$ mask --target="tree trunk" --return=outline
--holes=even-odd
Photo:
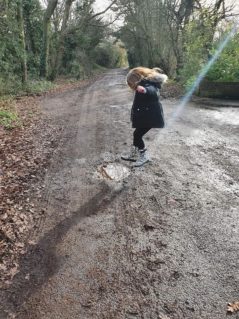
[[[48,77],[49,70],[48,66],[49,54],[49,40],[50,24],[50,20],[53,13],[57,5],[58,1],[59,0],[49,0],[47,8],[44,15],[43,24],[43,42],[41,55],[40,72],[40,76],[46,78]]]
[[[23,9],[25,25],[25,29],[26,45],[27,51],[31,51],[33,54],[33,55],[37,54],[37,50],[35,42],[35,38],[34,29],[33,27],[34,21],[32,21],[32,8],[33,10],[32,4],[33,0],[29,1],[30,0],[23,0]]]
[[[181,4],[176,15],[177,17],[177,41],[176,46],[177,46],[176,50],[176,54],[177,68],[176,66],[177,79],[180,80],[180,71],[182,68],[184,64],[184,48],[185,44],[184,33],[185,28],[188,24],[190,20],[190,17],[192,13],[194,8],[195,0],[182,0]]]
[[[66,34],[67,24],[69,19],[70,11],[72,4],[75,0],[66,0],[64,14],[61,30],[59,39],[59,43],[56,51],[57,53],[56,57],[55,62],[51,76],[52,81],[54,79],[55,79],[59,72],[64,52],[64,43]]]
[[[19,29],[19,39],[21,51],[21,57],[22,81],[23,84],[26,84],[27,80],[27,56],[26,52],[25,33],[24,28],[23,9],[23,5],[22,0],[18,0],[17,3],[17,18]]]

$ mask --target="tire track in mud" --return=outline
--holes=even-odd
[[[127,279],[127,285],[123,281],[119,286],[124,288],[127,292],[127,296],[123,296],[125,301],[131,297],[130,303],[122,305],[117,318],[160,318],[161,314],[158,305],[158,291],[154,284],[155,282],[159,283],[162,281],[160,270],[166,262],[161,255],[167,246],[163,241],[163,233],[167,228],[167,224],[162,206],[155,198],[152,194],[146,205],[144,190],[135,193],[129,189],[125,202],[122,214],[117,216],[118,236],[125,241],[119,245],[121,250],[120,257],[117,261],[121,269],[126,270],[124,275]],[[133,204],[131,200],[132,197],[137,199]]]
[[[6,297],[6,303],[13,312],[20,308],[22,304],[50,278],[53,274],[57,272],[60,266],[55,250],[57,243],[63,240],[65,234],[75,222],[79,222],[82,218],[95,213],[106,205],[108,196],[112,201],[116,195],[112,193],[110,188],[103,182],[98,183],[94,190],[82,187],[80,197],[74,202],[75,194],[78,180],[86,178],[85,175],[86,169],[79,167],[75,161],[92,157],[92,152],[95,152],[104,145],[104,126],[99,122],[98,115],[93,115],[92,108],[95,107],[95,95],[98,95],[97,99],[100,100],[100,96],[97,93],[97,85],[93,84],[82,92],[75,91],[63,94],[43,101],[43,108],[52,121],[51,125],[56,125],[62,128],[59,145],[52,159],[52,163],[44,182],[45,188],[42,198],[42,204],[43,217],[38,224],[38,228],[31,236],[32,241],[40,241],[35,245],[30,247],[27,254],[22,259],[20,263],[20,273],[15,278],[11,290]],[[78,208],[79,202],[83,203],[82,207]],[[71,213],[75,206],[76,211]]]
[[[13,284],[13,291],[8,292],[7,302],[14,305],[14,311],[19,310],[25,301],[55,274],[59,271],[62,262],[61,257],[58,256],[56,252],[56,248],[59,243],[64,240],[64,237],[71,227],[85,218],[93,215],[105,208],[114,201],[114,198],[119,195],[119,192],[113,192],[105,183],[101,183],[101,191],[91,198],[83,205],[75,211],[70,213],[69,217],[64,219],[42,237],[38,243],[30,248],[20,264],[21,271],[15,278]],[[31,279],[26,280],[26,276]]]
[[[40,315],[33,309],[25,312],[21,311],[22,305],[54,276],[61,268],[62,258],[57,255],[56,248],[64,239],[65,234],[77,223],[84,217],[89,216],[93,212],[87,213],[91,207],[95,214],[104,207],[113,202],[115,196],[121,192],[121,187],[115,189],[97,180],[92,180],[92,174],[96,168],[115,147],[111,134],[114,129],[114,124],[111,120],[111,109],[107,106],[108,98],[102,90],[112,76],[108,74],[102,83],[97,82],[81,92],[73,91],[47,100],[44,109],[53,122],[52,125],[60,125],[62,129],[59,145],[45,179],[45,189],[42,199],[42,207],[45,213],[43,218],[40,222],[41,231],[36,231],[32,236],[34,240],[38,240],[38,244],[30,248],[27,254],[23,259],[21,265],[21,272],[16,276],[11,290],[7,295],[6,303],[12,312],[20,310],[19,318]],[[105,120],[102,116],[106,110],[108,118]],[[110,83],[115,85],[114,80]],[[76,212],[72,213],[75,207]]]
[[[41,225],[51,226],[51,222],[55,222],[55,215],[60,212],[65,216],[68,210],[72,210],[72,206],[71,199],[74,192],[74,181],[80,178],[83,180],[85,177],[85,169],[81,167],[85,160],[92,157],[92,153],[102,142],[99,134],[97,134],[99,123],[96,121],[95,125],[89,125],[92,118],[92,108],[94,104],[95,92],[93,83],[91,86],[79,92],[75,91],[62,94],[62,98],[58,96],[47,101],[47,106],[43,106],[43,110],[45,110],[46,114],[51,117],[54,125],[60,125],[62,128],[59,145],[52,160],[52,164],[49,168],[45,180],[45,189],[42,198],[42,202],[43,210],[48,212],[41,221]],[[59,112],[59,99],[61,107]],[[81,198],[85,198],[84,194]],[[63,112],[61,110],[62,106]]]

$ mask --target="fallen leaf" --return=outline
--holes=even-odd
[[[232,303],[228,303],[227,311],[231,313],[233,313],[239,311],[239,301]]]
[[[12,280],[13,278],[19,271],[18,266],[13,267],[12,269],[10,269],[9,273]]]
[[[27,274],[25,277],[26,280],[29,280],[30,278],[30,274]]]
[[[7,269],[6,265],[2,264],[0,264],[0,271],[6,271]]]
[[[28,243],[30,245],[36,245],[37,243],[37,242],[33,240],[29,240]]]

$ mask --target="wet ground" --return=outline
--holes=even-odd
[[[125,72],[121,70],[112,70],[86,89],[61,94],[42,100],[42,108],[47,117],[52,119],[52,125],[63,127],[59,144],[45,178],[45,189],[40,206],[44,214],[31,238],[36,242],[22,259],[20,273],[16,276],[11,288],[6,292],[1,318],[40,319],[162,319],[227,319],[227,303],[239,300],[239,221],[238,217],[239,187],[239,109],[230,107],[225,108],[196,104],[188,104],[183,114],[178,117],[173,126],[167,129],[150,131],[145,139],[152,161],[141,168],[134,169],[131,164],[120,160],[120,153],[125,151],[131,143],[132,132],[129,117],[133,96],[125,84]],[[162,100],[166,119],[170,119],[177,105],[178,100]],[[239,314],[233,314],[232,318],[239,318]]]

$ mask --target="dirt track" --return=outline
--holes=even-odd
[[[140,169],[131,169],[130,164],[120,162],[119,155],[131,142],[132,131],[129,120],[129,113],[133,97],[125,85],[125,73],[121,70],[112,70],[86,89],[68,92],[42,100],[42,107],[46,116],[52,118],[52,124],[63,127],[59,145],[45,179],[45,190],[41,204],[45,214],[32,238],[38,243],[32,246],[22,261],[21,269],[5,299],[6,310],[17,315],[18,319],[137,319],[141,318],[148,319],[223,319],[227,317],[226,311],[227,303],[239,300],[239,222],[238,215],[239,193],[239,109],[210,107],[190,104],[170,129],[154,130],[147,135],[146,142],[153,161]],[[119,181],[112,180],[101,174],[109,163],[123,165],[131,175]],[[177,101],[162,100],[167,121],[177,105]],[[237,313],[232,318],[239,318]]]

